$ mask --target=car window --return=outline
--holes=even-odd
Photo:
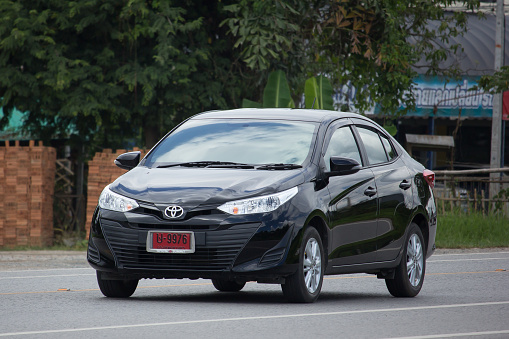
[[[384,147],[378,133],[370,129],[365,128],[361,126],[357,126],[357,129],[360,135],[364,145],[370,165],[381,163],[389,161],[388,160]]]
[[[298,121],[234,119],[225,120],[221,119],[204,119],[202,120],[190,120],[166,137],[151,153],[147,158],[146,166],[150,167],[164,164],[184,162],[215,161],[255,164],[280,163],[288,163],[302,165],[311,152],[314,139],[318,124]]]
[[[338,129],[334,132],[330,140],[329,144],[325,153],[324,158],[327,170],[330,171],[330,157],[335,156],[354,159],[355,160],[362,164],[360,153],[356,142],[350,127],[346,126]]]
[[[388,138],[385,135],[381,134],[380,135],[381,139],[387,154],[389,158],[389,160],[392,160],[397,157],[397,154],[394,149]]]

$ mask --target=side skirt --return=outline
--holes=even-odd
[[[402,257],[401,253],[396,259],[389,261],[368,263],[349,265],[336,266],[332,265],[328,265],[325,273],[326,275],[347,274],[362,273],[373,274],[377,274],[381,279],[390,278],[391,274],[394,275],[394,268],[398,266]]]

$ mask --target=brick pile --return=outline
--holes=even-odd
[[[56,155],[56,150],[51,147],[44,147],[41,141],[36,146],[34,141],[30,141],[28,147],[20,147],[18,140],[12,147],[7,140],[5,147],[0,147],[0,247],[31,246],[48,246],[53,244],[53,202]]]
[[[111,183],[121,175],[127,172],[114,164],[114,160],[121,154],[129,151],[122,149],[114,152],[110,149],[104,149],[103,152],[96,153],[93,159],[88,164],[88,170],[87,209],[87,216],[85,228],[86,228],[88,237],[93,214],[98,202],[99,197],[104,187]],[[141,159],[146,153],[138,148],[134,148],[133,151],[141,151]]]

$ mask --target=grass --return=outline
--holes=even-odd
[[[436,246],[439,248],[478,248],[501,247],[509,247],[509,218],[500,214],[493,214],[485,215],[481,213],[472,213],[468,214],[457,211],[453,211],[438,215],[438,225],[436,239]]]

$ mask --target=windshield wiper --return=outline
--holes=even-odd
[[[165,168],[181,166],[182,167],[193,167],[216,168],[232,168],[247,169],[251,169],[255,168],[255,166],[247,164],[231,162],[213,161],[197,161],[195,162],[184,162],[157,166],[157,168]],[[295,164],[274,163],[270,163],[257,166],[256,165],[256,169],[263,170],[288,170],[301,168],[303,166]]]
[[[210,161],[198,161],[196,162],[186,162],[164,165],[157,166],[157,168],[165,168],[181,166],[184,167],[195,167],[216,168],[234,168],[251,169],[255,166],[246,164],[232,162]]]
[[[224,162],[226,163],[214,164],[206,166],[206,168],[230,168],[249,169],[254,169],[254,165],[245,164],[239,163],[232,163]]]
[[[256,167],[256,169],[261,170],[289,170],[301,168],[303,167],[301,165],[293,164],[275,163],[271,163],[273,164],[266,164]]]

